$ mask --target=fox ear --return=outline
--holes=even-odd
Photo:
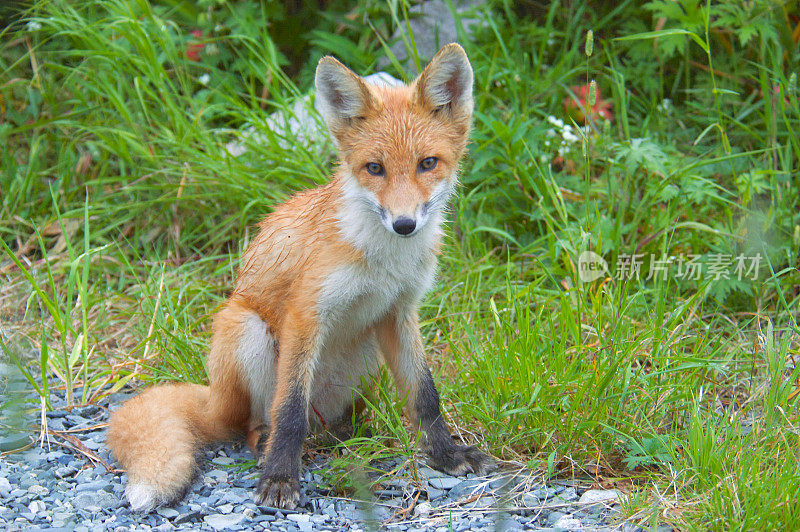
[[[333,57],[327,56],[319,60],[315,76],[316,98],[316,108],[320,112],[333,134],[349,119],[361,117],[374,106],[374,99],[365,82],[357,75]]]
[[[453,118],[470,118],[473,108],[473,73],[472,68],[465,52],[461,46],[455,43],[451,43],[441,48],[417,79],[416,84],[417,97],[422,106],[433,111],[448,110]]]

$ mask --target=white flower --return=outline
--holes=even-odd
[[[207,73],[203,73],[198,79],[199,83],[203,85],[207,85],[210,81],[210,75]]]
[[[564,127],[564,122],[561,120],[551,115],[547,117],[547,121],[551,124],[555,126],[560,129]]]
[[[41,25],[39,22],[35,21],[32,20],[27,23],[26,26],[27,31],[35,31],[41,29]]]
[[[671,110],[672,103],[670,99],[668,98],[664,98],[656,107],[658,111],[669,113]]]

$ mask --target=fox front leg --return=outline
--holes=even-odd
[[[424,435],[424,449],[429,456],[431,466],[452,475],[458,476],[471,472],[481,476],[497,468],[493,459],[472,446],[461,446],[454,442],[441,414],[440,407],[440,398],[425,359],[416,310],[408,308],[398,309],[392,313],[379,325],[378,335],[383,353],[396,382],[401,397],[406,396],[406,413],[420,428]]]
[[[271,426],[261,466],[261,476],[256,491],[256,501],[260,504],[277,508],[292,509],[296,507],[300,498],[300,484],[299,480],[303,442],[308,432],[308,412],[309,398],[316,352],[313,341],[307,340],[313,335],[301,336],[293,332],[281,338],[281,351],[278,359],[277,384],[271,407]]]

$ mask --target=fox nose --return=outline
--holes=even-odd
[[[392,226],[395,232],[401,235],[406,236],[410,234],[415,230],[416,224],[415,220],[407,217],[400,217],[393,222]]]

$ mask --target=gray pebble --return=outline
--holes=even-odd
[[[428,499],[432,501],[443,497],[446,493],[444,490],[435,488],[435,487],[430,486],[426,488]]]
[[[567,514],[557,511],[551,511],[547,517],[547,524],[552,526],[553,525]]]
[[[202,514],[199,510],[190,510],[185,513],[181,513],[178,517],[174,519],[174,523],[177,525],[194,521],[200,518]]]
[[[7,497],[10,493],[12,489],[9,481],[6,477],[0,476],[0,496]]]
[[[174,519],[180,515],[178,511],[172,508],[166,507],[160,507],[155,511],[160,515],[168,519]]]
[[[0,452],[6,452],[15,450],[23,447],[31,443],[31,438],[26,434],[11,434],[1,437],[0,438]]]
[[[218,456],[212,459],[212,463],[217,464],[215,465],[227,466],[231,465],[235,462],[234,461],[233,459],[226,456]]]
[[[233,505],[229,503],[228,504],[224,504],[217,507],[217,509],[220,513],[225,514],[229,514],[233,512]]]
[[[414,509],[414,516],[427,517],[431,513],[432,509],[431,504],[423,502],[416,505]]]
[[[439,477],[429,478],[428,483],[432,486],[438,489],[443,490],[448,490],[458,485],[462,482],[460,478],[446,476]]]
[[[212,514],[203,517],[203,521],[216,530],[221,530],[233,527],[239,524],[244,519],[244,515],[224,514]]]
[[[471,495],[480,489],[481,489],[482,481],[475,479],[466,479],[451,488],[448,494],[449,498],[456,500],[465,496]]]
[[[62,465],[55,470],[55,475],[60,478],[64,478],[74,476],[77,471],[75,468],[67,465]]]

